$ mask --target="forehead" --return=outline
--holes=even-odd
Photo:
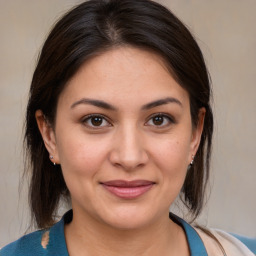
[[[82,97],[91,97],[104,100],[105,101],[117,101],[121,100],[129,102],[130,100],[139,104],[144,104],[148,101],[169,96],[178,98],[182,101],[185,101],[189,98],[187,92],[175,81],[162,58],[158,55],[152,52],[140,49],[128,47],[120,47],[103,53],[85,62],[77,73],[73,76],[60,96],[60,100],[71,101],[79,100]]]

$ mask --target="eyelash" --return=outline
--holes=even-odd
[[[147,126],[153,126],[159,128],[164,128],[170,125],[170,124],[174,124],[176,123],[174,118],[171,116],[167,114],[162,113],[158,113],[156,114],[155,114],[151,116],[150,117],[146,123]],[[159,117],[163,118],[163,122],[168,122],[163,125],[162,124],[158,125],[154,124],[148,124],[150,121],[153,122],[153,118],[157,118],[155,117]]]
[[[88,127],[88,128],[93,129],[99,129],[104,127],[108,127],[112,126],[110,122],[108,121],[106,117],[100,114],[91,114],[86,116],[82,119],[82,123]],[[101,118],[102,120],[102,122],[106,122],[108,124],[106,125],[102,125],[104,126],[100,125],[98,126],[91,124],[93,123],[89,124],[88,125],[89,120],[91,123],[93,118]]]
[[[91,114],[86,116],[82,119],[82,123],[91,129],[100,129],[106,127],[111,127],[112,125],[108,119],[104,115],[98,114]],[[153,126],[159,128],[164,128],[171,124],[175,124],[176,123],[174,119],[174,118],[167,114],[161,113],[157,113],[149,117],[148,121],[144,124],[147,126]],[[153,122],[153,118],[155,118],[158,117],[163,118],[164,125],[160,124],[160,125],[153,124],[149,124],[150,121]],[[95,118],[100,118],[104,124],[104,122],[108,123],[103,125],[101,123],[99,126],[95,125],[92,124],[92,119]],[[87,123],[90,122],[90,124]]]

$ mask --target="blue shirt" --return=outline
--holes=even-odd
[[[29,234],[22,237],[18,240],[8,245],[1,250],[0,251],[0,256],[64,256],[68,256],[67,246],[65,241],[64,228],[65,223],[69,223],[72,219],[73,215],[72,209],[63,216],[61,220],[54,225],[49,229],[49,241],[45,249],[41,246],[42,235],[48,230],[40,230]],[[208,255],[205,247],[200,237],[197,233],[194,228],[185,221],[174,214],[170,213],[170,218],[184,229],[187,239],[189,246],[191,256],[206,256]]]

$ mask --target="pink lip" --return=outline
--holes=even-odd
[[[103,187],[116,196],[120,198],[127,199],[134,199],[142,195],[151,189],[152,187],[155,183],[151,181],[143,180],[126,181],[124,180],[111,180],[113,181],[102,182]]]

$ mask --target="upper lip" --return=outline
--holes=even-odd
[[[134,180],[130,181],[122,180],[109,180],[111,181],[102,182],[100,183],[107,186],[122,187],[137,187],[141,186],[152,185],[156,183],[151,181],[145,180]]]

